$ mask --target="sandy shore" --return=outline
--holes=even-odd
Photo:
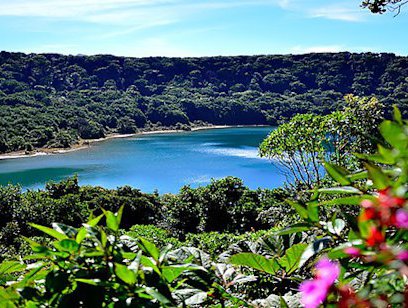
[[[68,149],[54,148],[44,148],[28,153],[24,151],[20,151],[12,152],[4,154],[0,154],[0,160],[13,159],[33,157],[39,156],[61,154],[67,153],[84,149],[88,148],[94,143],[105,141],[112,139],[121,138],[127,138],[140,136],[147,135],[162,134],[171,133],[178,133],[194,131],[214,129],[236,128],[241,127],[261,127],[267,125],[213,125],[211,126],[192,127],[190,131],[180,130],[167,130],[145,131],[140,132],[131,134],[110,134],[103,138],[97,139],[87,139],[85,140],[81,139],[78,144],[74,145]]]

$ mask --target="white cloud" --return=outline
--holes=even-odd
[[[360,22],[365,20],[365,16],[361,10],[357,10],[353,8],[344,7],[338,6],[329,6],[325,7],[321,7],[312,9],[308,12],[310,16],[316,18],[322,18],[335,20],[339,20],[351,22]]]

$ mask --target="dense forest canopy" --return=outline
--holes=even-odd
[[[68,56],[56,54],[31,54],[0,52],[0,152],[27,150],[43,147],[68,147],[80,138],[87,139],[100,138],[111,132],[132,133],[140,129],[152,129],[163,126],[185,128],[194,123],[199,126],[204,123],[221,124],[275,124],[296,114],[309,112],[320,114],[326,114],[344,105],[343,96],[350,93],[362,96],[374,95],[387,106],[397,103],[405,115],[408,110],[408,58],[386,53],[380,54],[327,53],[321,54],[186,58],[153,57],[149,58],[129,58],[106,55],[88,56]]]

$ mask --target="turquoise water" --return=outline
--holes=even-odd
[[[161,193],[176,192],[184,185],[189,184],[194,187],[207,184],[214,178],[216,179],[231,175],[244,179],[244,184],[254,189],[260,187],[271,188],[280,186],[285,180],[271,161],[259,158],[257,147],[272,129],[271,127],[255,127],[253,128],[233,128],[206,130],[191,132],[147,135],[123,139],[115,139],[97,143],[86,149],[58,155],[39,156],[30,158],[14,159],[0,161],[0,184],[17,183],[21,184],[25,189],[42,188],[47,181],[58,181],[67,177],[77,174],[81,185],[89,184],[112,188],[125,185],[129,185],[147,192],[152,192],[157,189]]]

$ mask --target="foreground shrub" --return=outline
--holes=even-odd
[[[169,307],[191,305],[223,305],[227,302],[241,306],[247,303],[230,293],[236,285],[254,280],[254,277],[242,275],[229,265],[212,263],[205,253],[193,248],[173,250],[168,246],[160,250],[157,246],[143,238],[134,238],[127,236],[120,236],[119,227],[122,216],[123,207],[115,214],[107,210],[101,215],[90,220],[80,228],[76,228],[62,224],[54,223],[52,229],[41,225],[33,224],[30,225],[55,239],[49,246],[27,239],[34,253],[24,259],[36,262],[28,266],[18,261],[6,261],[0,264],[0,306],[5,307],[125,307]],[[99,225],[100,220],[106,220],[106,225]]]
[[[325,166],[328,173],[339,185],[332,187],[316,189],[312,200],[306,203],[290,202],[302,221],[281,230],[276,234],[299,234],[305,232],[315,234],[314,241],[309,244],[298,257],[295,268],[308,267],[308,260],[317,260],[322,254],[327,255],[319,260],[314,268],[315,279],[303,282],[297,287],[302,293],[302,301],[305,306],[311,308],[320,306],[335,305],[342,307],[400,307],[405,305],[408,294],[407,282],[408,274],[408,122],[402,119],[398,109],[394,109],[394,121],[384,121],[380,126],[380,131],[387,144],[378,146],[378,153],[358,155],[364,165],[364,169],[356,172],[351,172],[337,165],[326,163]],[[247,266],[274,275],[279,274],[288,262],[277,259],[269,259],[260,254],[251,253],[247,254],[240,253],[231,257],[232,263]],[[360,213],[358,217],[351,215],[343,215],[345,219],[338,218],[336,212],[327,221],[321,213],[323,207],[337,207],[339,211],[350,206],[360,206]]]

